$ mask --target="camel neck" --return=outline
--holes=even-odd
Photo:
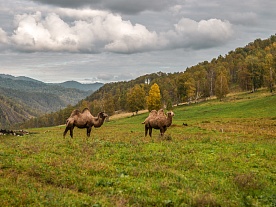
[[[104,121],[104,118],[98,117],[97,118],[96,123],[93,125],[96,127],[98,127],[102,125]]]
[[[167,127],[169,127],[172,123],[172,116],[170,115],[168,115],[167,120]]]

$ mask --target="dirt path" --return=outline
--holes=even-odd
[[[115,114],[111,116],[110,116],[109,120],[114,120],[127,117],[130,117],[134,114],[131,112],[127,112],[123,113]],[[141,110],[137,112],[139,113],[137,114],[141,114],[146,113],[149,111],[147,110]]]

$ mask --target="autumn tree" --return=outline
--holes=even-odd
[[[145,96],[146,98],[145,91],[143,85],[136,84],[133,88],[129,89],[128,93],[127,94],[127,102],[128,110],[132,112],[138,112],[138,110],[141,110],[145,108]]]
[[[257,57],[253,55],[248,55],[245,60],[248,69],[250,74],[251,80],[252,93],[253,92],[255,92],[260,86],[260,71],[258,67],[259,66],[258,61],[258,57]]]
[[[193,76],[195,83],[195,99],[197,100],[201,98],[203,96],[207,96],[207,95],[203,93],[206,91],[207,83],[207,73],[204,67],[200,65],[201,66],[198,66],[196,70],[193,74]]]
[[[155,83],[151,86],[148,97],[147,98],[147,103],[148,109],[149,111],[154,110],[152,109],[159,110],[161,107],[161,97],[160,90],[158,84]]]
[[[275,70],[273,70],[273,58],[272,53],[271,55],[270,53],[266,55],[265,60],[265,74],[264,78],[265,80],[265,84],[268,88],[271,93],[273,92],[274,88],[274,86],[276,78]]]
[[[106,113],[110,116],[114,114],[115,110],[115,106],[113,96],[109,93],[108,93],[104,95],[103,104],[105,113]]]
[[[204,93],[206,97],[211,96],[215,95],[214,94],[214,86],[215,72],[214,67],[212,63],[206,64],[205,62],[206,78],[206,84],[203,90],[204,90]]]
[[[189,103],[195,98],[196,92],[196,85],[195,81],[191,76],[184,84],[184,86],[186,90],[186,96],[187,100]]]
[[[177,100],[178,98],[177,102],[179,102],[177,103],[182,102],[183,98],[185,95],[185,88],[184,84],[187,79],[186,77],[187,73],[186,71],[185,73],[179,76],[177,82]]]
[[[83,100],[79,103],[80,107],[79,107],[82,111],[84,108],[88,108],[89,110],[90,106],[90,105],[88,101],[87,100]]]
[[[172,108],[172,101],[168,91],[165,89],[163,91],[163,96],[162,94],[163,100],[163,102],[162,100],[164,107],[165,105],[167,110],[171,110]]]
[[[101,100],[93,100],[95,101],[91,102],[90,109],[91,113],[95,116],[100,112],[104,110],[103,107],[103,101]]]
[[[195,100],[196,92],[196,82],[194,78],[193,77],[193,73],[189,71],[187,71],[179,78],[178,83],[178,92],[180,96],[180,100],[182,101],[186,101],[191,102],[194,98]]]
[[[215,95],[216,95],[218,99],[222,100],[222,98],[226,97],[226,96],[229,92],[228,80],[227,75],[226,69],[222,67],[220,67],[218,71],[217,76],[215,82]]]
[[[238,83],[241,89],[244,90],[248,91],[249,90],[252,88],[251,74],[249,70],[244,63],[240,63],[239,66],[238,73],[237,71],[238,75]]]
[[[123,107],[121,106],[122,100],[122,93],[120,89],[121,88],[116,88],[116,91],[114,97],[114,101],[115,99],[114,103],[115,111],[118,110],[122,109]]]

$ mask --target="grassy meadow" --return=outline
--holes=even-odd
[[[22,137],[8,136],[0,136],[0,200],[1,206],[91,206],[95,207],[114,206],[242,206],[276,206],[276,95],[272,95],[263,90],[256,93],[243,93],[229,95],[224,101],[212,100],[196,104],[178,106],[173,109],[175,115],[172,126],[168,128],[163,138],[159,137],[159,131],[153,129],[153,137],[144,137],[144,128],[142,124],[148,113],[140,114],[126,118],[112,119],[100,128],[92,129],[91,137],[86,140],[86,129],[74,129],[74,139],[70,139],[69,132],[64,140],[62,136],[65,126],[34,129],[29,129],[30,134]]]

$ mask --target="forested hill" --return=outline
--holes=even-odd
[[[10,125],[17,123],[22,122],[31,118],[43,115],[43,114],[57,111],[66,107],[69,105],[74,105],[92,93],[92,91],[86,91],[73,88],[65,88],[58,84],[49,84],[36,80],[26,77],[15,77],[10,75],[6,75],[0,74],[0,128],[6,128]]]
[[[270,38],[263,40],[257,39],[244,47],[237,48],[224,56],[220,56],[209,61],[198,63],[197,65],[184,69],[183,72],[169,74],[160,72],[158,73],[145,75],[133,80],[127,82],[123,82],[106,84],[95,93],[91,94],[86,100],[90,108],[98,110],[101,103],[109,113],[119,110],[130,110],[130,105],[128,101],[131,96],[131,92],[136,84],[140,85],[147,96],[151,86],[156,82],[159,86],[163,104],[168,106],[169,102],[176,104],[187,101],[195,101],[212,96],[217,96],[220,100],[230,92],[235,91],[249,91],[253,92],[259,88],[263,87],[267,87],[270,92],[274,90],[276,75],[276,36],[272,35]],[[79,105],[88,105],[85,101]]]
[[[134,109],[147,108],[147,97],[152,86],[155,82],[159,86],[161,97],[162,106],[169,106],[183,102],[197,102],[209,97],[216,97],[222,100],[229,92],[238,91],[244,91],[255,92],[258,88],[265,87],[273,93],[276,77],[276,36],[273,35],[269,38],[264,40],[258,39],[243,47],[237,48],[225,55],[212,59],[209,63],[207,60],[196,65],[185,69],[183,67],[183,72],[173,73],[164,73],[160,72],[139,77],[134,80],[122,82],[110,83],[106,84],[94,93],[78,103],[76,106],[67,108],[59,111],[51,115],[47,115],[42,117],[44,121],[32,120],[24,125],[30,127],[55,125],[60,124],[64,124],[66,119],[70,115],[72,108],[81,108],[88,107],[94,115],[103,110],[110,115],[117,111],[123,110],[128,111],[135,111]],[[40,121],[41,125],[36,124]]]

